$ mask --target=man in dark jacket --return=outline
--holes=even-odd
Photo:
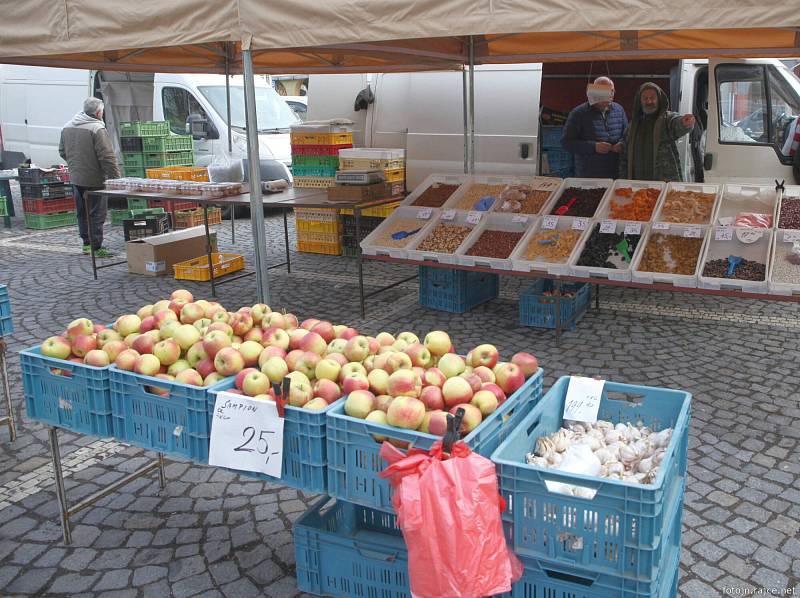
[[[639,180],[670,181],[683,181],[682,172],[676,140],[692,131],[696,118],[691,114],[682,115],[668,110],[669,104],[668,98],[661,88],[653,83],[645,83],[638,89],[634,103],[632,120],[621,149],[620,168],[620,178]]]
[[[563,149],[574,154],[575,160],[575,176],[585,178],[616,178],[618,170],[618,155],[621,141],[627,125],[627,117],[621,105],[613,102],[614,90],[613,82],[608,77],[598,77],[593,84],[587,86],[587,102],[578,106],[571,111],[563,130],[561,142]]]
[[[119,178],[121,174],[103,119],[103,102],[96,98],[89,98],[84,101],[83,111],[78,113],[62,130],[59,148],[59,155],[66,160],[75,192],[79,230],[83,243],[83,254],[90,253],[89,226],[91,226],[91,242],[95,255],[99,257],[110,257],[111,253],[102,247],[103,235],[103,226],[107,213],[107,198],[91,197],[88,216],[84,208],[84,193],[88,191],[102,189],[106,179]]]

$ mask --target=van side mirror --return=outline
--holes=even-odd
[[[220,136],[213,124],[203,115],[197,113],[188,115],[186,122],[186,133],[191,135],[194,140],[207,139],[216,139]]]

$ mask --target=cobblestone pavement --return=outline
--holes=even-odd
[[[800,309],[794,304],[603,288],[601,305],[556,344],[553,332],[519,326],[516,300],[524,280],[502,277],[500,298],[461,316],[420,308],[413,281],[369,300],[367,319],[359,319],[354,260],[292,253],[293,274],[277,268],[270,275],[272,306],[350,324],[365,332],[447,329],[459,348],[486,341],[497,345],[505,356],[522,349],[537,353],[546,371],[546,388],[561,374],[580,373],[628,382],[686,389],[694,395],[680,571],[680,595],[693,598],[740,594],[745,588],[800,592],[800,485],[798,375]],[[74,545],[62,546],[45,427],[26,419],[16,350],[33,345],[80,315],[102,322],[169,294],[177,285],[172,279],[131,277],[122,266],[101,271],[98,282],[92,280],[89,258],[81,256],[76,230],[25,231],[18,217],[11,230],[0,229],[0,279],[9,284],[16,333],[10,338],[10,378],[20,435],[13,445],[0,429],[0,595],[151,596],[296,596],[291,526],[314,497],[210,468],[169,460],[167,487],[161,491],[154,475],[138,480],[74,517]],[[154,455],[116,442],[62,432],[60,436],[69,499],[74,502],[146,463]],[[255,303],[254,277],[220,287],[219,298],[228,307]],[[370,288],[402,277],[414,269],[372,262],[365,269]],[[284,251],[281,218],[267,218],[269,253],[279,262]],[[236,221],[237,243],[252,264],[249,220]],[[122,250],[121,230],[107,226],[110,247]],[[230,247],[230,225],[219,227],[220,247]],[[208,285],[185,284],[198,298],[209,294]]]

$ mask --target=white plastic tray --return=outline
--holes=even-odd
[[[459,247],[451,254],[434,251],[424,250],[418,250],[417,246],[441,223],[472,228],[481,225],[479,221],[477,225],[466,222],[469,212],[463,211],[452,211],[455,217],[451,220],[442,220],[442,216],[447,211],[443,210],[427,224],[425,228],[415,235],[416,239],[411,244],[407,246],[407,258],[418,261],[434,261],[445,264],[457,264],[459,259],[457,253],[463,248],[465,243],[472,233],[467,234]],[[482,219],[486,216],[482,214]]]
[[[636,260],[643,247],[643,241],[649,226],[647,223],[630,222],[622,221],[613,221],[615,226],[614,230],[616,234],[624,233],[626,225],[640,225],[640,238],[630,262],[626,264],[627,268],[621,269],[578,265],[578,261],[595,226],[601,226],[602,221],[593,221],[588,231],[581,239],[570,261],[570,267],[571,273],[575,276],[585,277],[606,278],[609,280],[624,281],[631,281],[631,266]]]
[[[344,133],[353,131],[353,125],[349,124],[333,124],[329,123],[323,124],[313,124],[301,123],[290,126],[290,130],[293,132],[302,133]]]
[[[696,225],[669,224],[667,229],[655,229],[652,224],[641,241],[643,249],[638,254],[632,264],[632,281],[648,284],[659,283],[672,284],[677,287],[696,288],[698,283],[698,276],[702,263],[703,256],[708,237],[709,226]],[[686,275],[644,271],[640,270],[640,264],[643,258],[644,252],[653,234],[659,233],[672,236],[691,236],[695,231],[699,231],[702,242],[698,253],[696,266],[692,275]]]
[[[571,272],[569,264],[587,231],[592,228],[593,222],[589,219],[583,219],[585,226],[572,251],[563,262],[550,262],[540,259],[528,260],[525,256],[529,244],[536,234],[542,230],[544,222],[547,217],[539,217],[535,224],[522,239],[511,257],[513,270],[522,272],[543,271],[551,275],[567,275]],[[567,230],[572,229],[574,224],[577,219],[569,216],[549,216],[555,219],[556,223],[554,230]]]
[[[778,204],[776,208],[776,217],[777,219],[774,225],[774,228],[784,228],[780,222],[780,213],[781,209],[784,199],[789,198],[800,198],[800,185],[787,185]]]
[[[471,175],[468,179],[448,200],[443,207],[443,209],[453,209],[469,211],[467,207],[459,207],[459,203],[473,185],[478,184],[495,185],[526,184],[530,181],[526,180],[522,177],[507,175]],[[487,212],[493,212],[499,204],[499,192],[495,201]]]
[[[691,223],[682,223],[689,224],[710,225],[715,215],[720,195],[721,186],[716,184],[696,183],[689,183],[669,182],[664,191],[659,205],[652,221],[657,222],[661,222],[661,215],[668,200],[669,195],[672,190],[683,191],[692,191],[704,193],[715,193],[715,199],[708,219],[703,222]]]
[[[416,239],[417,235],[423,232],[422,230],[410,237],[406,237],[406,243],[401,247],[395,247],[380,245],[378,239],[383,236],[383,232],[392,229],[399,220],[408,219],[414,220],[418,222],[420,227],[424,229],[429,223],[430,220],[436,219],[441,210],[430,208],[430,216],[426,219],[419,218],[420,212],[425,210],[425,208],[412,208],[400,206],[361,242],[361,248],[363,253],[369,255],[387,255],[392,257],[401,259],[405,258],[407,254],[406,247]]]
[[[768,214],[772,216],[772,222],[769,228],[773,228],[777,226],[776,218],[777,196],[774,185],[746,185],[729,183],[724,185],[717,207],[714,223],[716,225],[724,225],[723,218],[732,220],[728,225],[732,226],[736,216],[742,212]]]
[[[393,160],[402,160],[405,156],[405,150],[401,149],[381,148],[347,148],[339,150],[339,157],[349,159]]]
[[[569,178],[563,180],[563,182],[558,192],[552,196],[548,203],[541,212],[542,215],[552,215],[556,205],[562,195],[566,192],[568,188],[593,188],[606,187],[605,193],[600,200],[594,214],[588,217],[592,218],[596,216],[597,212],[604,203],[613,184],[613,180],[609,179],[570,178]],[[573,215],[566,214],[568,217]]]
[[[768,292],[768,272],[765,272],[765,281],[753,281],[733,279],[704,277],[702,273],[706,263],[718,259],[725,259],[732,254],[748,260],[761,262],[768,266],[770,262],[772,238],[772,229],[762,229],[723,227],[711,227],[703,256],[702,263],[698,272],[699,288],[719,290],[737,290],[746,292],[763,293]],[[738,240],[736,230],[742,230],[754,234],[761,234],[761,238],[752,243],[744,243]],[[732,240],[715,240],[717,230],[727,229],[732,229]]]
[[[667,183],[658,181],[641,181],[617,179],[614,183],[611,189],[606,195],[598,210],[595,215],[596,220],[608,219],[611,207],[611,203],[615,198],[615,190],[621,188],[632,188],[635,192],[641,189],[655,188],[660,191],[649,219],[643,222],[651,221],[659,208],[664,195],[664,191]],[[626,204],[631,203],[630,198],[621,198],[617,203],[622,203]]]
[[[463,174],[431,174],[410,193],[402,202],[400,206],[412,206],[417,208],[422,206],[413,206],[414,203],[422,194],[426,190],[433,184],[440,183],[460,186],[469,179],[469,175]],[[454,194],[458,192],[459,189],[455,189]]]
[[[769,292],[776,295],[795,295],[800,294],[800,283],[795,283],[776,281],[773,280],[774,263],[778,258],[778,248],[786,245],[791,246],[794,242],[792,239],[800,235],[800,231],[794,230],[776,230],[773,235],[773,241],[771,257],[767,276]],[[799,272],[800,266],[796,266]]]
[[[496,258],[481,256],[465,255],[485,230],[495,230],[513,233],[524,233],[536,224],[536,217],[520,214],[492,213],[483,216],[481,222],[467,238],[457,254],[459,264],[469,266],[482,266],[495,269],[508,270],[512,269],[512,261],[511,256],[518,247],[524,235],[510,253],[508,258]]]
[[[542,205],[539,211],[535,213],[525,212],[519,212],[517,213],[535,217],[542,214],[544,210],[549,204],[555,194],[559,193],[564,179],[557,178],[534,176],[534,177],[510,184],[526,185],[535,191],[549,191],[550,195]],[[514,214],[516,212],[503,212],[500,210],[502,203],[501,201],[493,211],[500,213]]]

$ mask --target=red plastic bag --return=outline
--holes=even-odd
[[[442,441],[437,441],[429,453],[412,449],[407,455],[384,441],[380,455],[391,464],[379,475],[389,479],[394,489],[392,500],[408,550],[410,589],[414,598],[479,598],[510,591],[511,583],[521,576],[523,568],[516,556],[506,545],[500,515],[505,506],[499,494],[494,463],[473,452],[462,442],[454,443],[449,457],[442,452]]]

